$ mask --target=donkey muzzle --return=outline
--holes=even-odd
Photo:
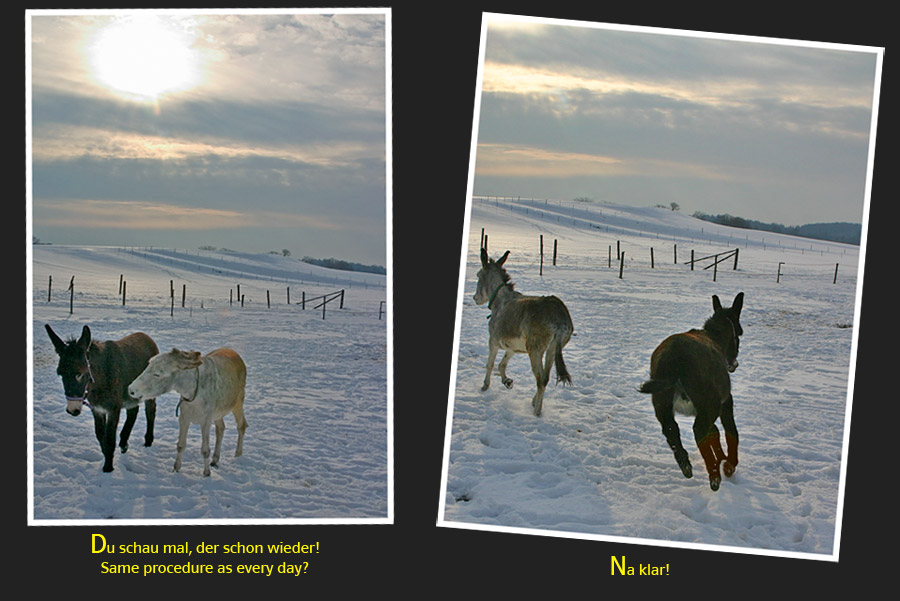
[[[732,373],[738,368],[739,364],[737,360],[736,359],[727,363],[727,367],[728,371]]]
[[[80,398],[66,397],[67,402],[66,411],[69,414],[73,416],[77,416],[80,414],[84,399]]]

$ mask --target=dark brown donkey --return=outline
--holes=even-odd
[[[701,330],[695,329],[668,337],[656,348],[651,357],[650,379],[639,387],[640,392],[652,393],[652,402],[663,432],[685,477],[692,477],[691,463],[681,441],[679,430],[673,412],[695,416],[693,427],[694,437],[706,465],[712,491],[718,490],[721,480],[719,465],[724,461],[722,469],[725,476],[731,477],[738,463],[738,434],[733,415],[733,403],[729,374],[738,367],[739,338],[743,333],[739,320],[744,296],[741,291],[736,297],[731,308],[723,308],[718,297],[712,296],[714,314],[706,322]],[[723,450],[715,422],[721,418],[728,450],[727,456]]]
[[[128,335],[119,341],[92,342],[90,328],[85,324],[80,338],[64,342],[49,326],[44,325],[59,357],[57,372],[61,377],[67,402],[67,412],[74,416],[80,415],[82,404],[90,407],[94,418],[96,435],[105,459],[103,467],[104,472],[112,472],[117,427],[122,409],[126,409],[126,420],[121,432],[119,445],[123,453],[127,451],[129,437],[137,416],[139,402],[128,395],[128,386],[146,367],[150,358],[158,353],[158,348],[150,337],[140,332]],[[152,446],[156,404],[155,399],[144,399],[147,424],[144,446]]]
[[[489,353],[482,390],[488,390],[496,355],[501,348],[506,352],[498,365],[502,383],[510,389],[514,381],[506,376],[506,366],[513,353],[528,353],[537,385],[537,391],[532,400],[533,412],[535,416],[541,415],[543,394],[548,383],[551,369],[555,363],[558,382],[571,383],[571,378],[563,361],[562,350],[572,336],[573,324],[568,310],[562,301],[554,296],[527,296],[515,291],[503,266],[509,254],[509,250],[497,261],[488,258],[487,252],[482,248],[481,255],[482,268],[478,273],[477,289],[473,299],[479,306],[486,303],[491,311],[489,326]]]

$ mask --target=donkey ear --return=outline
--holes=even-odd
[[[53,331],[49,324],[45,324],[45,328],[55,349],[58,355],[62,353],[66,346],[62,339]]]
[[[502,266],[508,257],[510,252],[508,249],[496,263],[498,266]]]
[[[713,295],[712,297],[712,301],[714,312],[717,312],[722,310],[722,306],[720,301],[717,295]]]
[[[483,267],[487,267],[489,260],[486,249],[482,247],[480,252],[481,260]]]
[[[740,291],[737,295],[732,305],[732,309],[739,314],[742,308],[743,303],[744,293]]]
[[[78,341],[77,345],[86,349],[91,345],[91,332],[88,326],[86,324],[83,328],[81,337]]]
[[[192,363],[195,368],[202,364],[201,353],[198,351],[190,351],[189,355],[189,359]]]

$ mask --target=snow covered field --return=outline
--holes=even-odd
[[[33,249],[31,344],[32,415],[32,467],[33,521],[44,524],[101,521],[105,524],[164,521],[265,523],[276,520],[347,523],[388,521],[390,514],[389,352],[386,278],[381,275],[329,270],[277,255],[191,250],[34,245]],[[245,412],[248,423],[242,457],[234,458],[236,430],[232,416],[227,416],[221,462],[209,478],[203,478],[199,426],[191,426],[181,472],[174,473],[177,392],[159,397],[154,442],[148,449],[142,445],[146,421],[141,409],[127,454],[117,452],[113,473],[101,473],[102,456],[89,411],[75,417],[66,414],[61,379],[56,375],[57,357],[44,328],[46,322],[63,338],[78,336],[86,323],[97,340],[116,339],[138,330],[150,334],[162,352],[174,348],[207,352],[226,345],[240,352],[248,367]],[[337,298],[326,305],[324,320],[319,298],[301,309],[300,301],[344,289],[344,309]],[[69,283],[74,275],[74,313],[70,315]],[[119,291],[120,274],[125,281],[125,306]],[[169,288],[175,288],[174,310]]]
[[[663,208],[629,208],[596,203],[474,198],[472,202],[450,403],[439,523],[446,526],[534,533],[816,558],[837,558],[846,428],[849,424],[848,389],[852,389],[851,369],[860,247],[719,226]],[[741,438],[740,463],[733,478],[724,478],[719,492],[712,492],[691,432],[691,418],[678,417],[683,440],[694,467],[694,479],[683,478],[655,417],[649,397],[636,389],[648,377],[651,351],[668,335],[701,326],[712,313],[712,295],[717,293],[727,307],[740,291],[745,292],[739,369],[732,376],[735,416]],[[511,251],[505,266],[518,290],[526,294],[556,294],[568,305],[577,333],[563,351],[573,386],[548,386],[540,419],[530,414],[535,384],[526,355],[513,357],[506,372],[516,383],[507,391],[495,377],[488,392],[480,392],[487,354],[487,309],[473,302],[482,228],[492,257]],[[693,249],[697,259],[739,248],[737,271],[732,258],[704,271],[710,260],[687,266]],[[620,280],[616,244],[626,255]],[[543,276],[539,275],[541,234],[544,246]],[[558,241],[557,266],[552,265],[554,239]]]

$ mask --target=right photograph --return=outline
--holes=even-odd
[[[487,14],[483,18],[461,259],[438,526],[838,561],[883,48]]]

